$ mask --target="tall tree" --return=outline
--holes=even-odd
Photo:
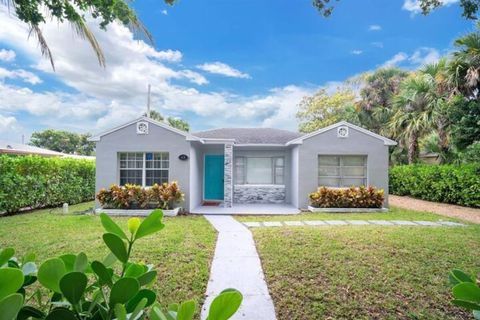
[[[42,33],[41,26],[47,19],[56,20],[59,24],[65,21],[70,23],[79,37],[88,41],[94,51],[101,66],[105,66],[105,58],[102,50],[94,35],[90,30],[86,21],[86,16],[91,16],[96,18],[101,29],[106,30],[108,25],[114,21],[116,21],[143,35],[151,41],[152,39],[151,35],[138,18],[134,10],[131,6],[131,2],[126,0],[65,0],[61,1],[41,0],[0,0],[0,4],[8,6],[18,18],[29,26],[31,32],[37,39],[42,55],[46,56],[50,61],[53,69],[54,67],[54,59],[47,40]],[[163,0],[170,5],[176,0]]]
[[[311,132],[323,127],[330,125],[339,121],[344,120],[354,123],[358,123],[357,113],[355,109],[355,93],[348,89],[342,88],[330,95],[325,89],[322,89],[312,96],[303,98],[299,105],[299,110],[296,117],[300,120],[299,129],[302,132]]]
[[[180,130],[188,132],[190,129],[189,123],[188,122],[184,120],[179,118],[169,117],[166,120],[159,112],[155,110],[151,110],[150,113],[150,118],[151,118],[158,121],[165,122],[166,122],[171,126]]]
[[[408,148],[408,162],[413,163],[417,160],[419,149],[419,139],[423,136],[431,132],[435,124],[435,110],[434,106],[436,87],[435,81],[430,75],[422,74],[415,74],[406,79],[401,83],[399,92],[393,99],[393,104],[395,111],[389,124],[389,128],[392,135],[400,139],[400,143]]]
[[[398,93],[400,84],[407,76],[409,72],[396,68],[382,68],[373,72],[362,75],[360,80],[363,84],[360,94],[361,99],[358,103],[359,109],[359,118],[362,125],[375,132],[381,134],[388,135],[388,131],[385,129],[385,125],[390,119],[392,115],[391,100],[394,95]]]
[[[462,9],[462,16],[467,19],[473,20],[477,19],[477,15],[480,7],[480,0],[460,0],[460,6]],[[313,0],[312,3],[313,5],[323,16],[328,17],[332,14],[334,7],[333,0]],[[418,0],[419,5],[421,10],[424,15],[428,15],[432,11],[436,9],[444,4],[444,0]],[[338,2],[339,0],[334,1]]]
[[[51,150],[69,154],[90,155],[94,154],[95,143],[88,141],[90,134],[79,134],[66,131],[49,129],[42,131],[33,133],[30,139],[30,145],[48,149]]]

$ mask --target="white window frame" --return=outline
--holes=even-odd
[[[328,178],[339,179],[339,188],[347,188],[352,185],[344,185],[343,182],[344,179],[363,179],[364,186],[369,186],[368,175],[369,177],[368,170],[368,155],[362,154],[319,154],[317,157],[317,186],[325,186],[320,183],[320,178]],[[344,157],[364,157],[364,162],[363,166],[349,166],[343,165]],[[342,168],[348,168],[348,167],[352,168],[353,167],[363,167],[364,176],[344,176]],[[332,166],[324,165],[320,166],[320,156],[331,157],[339,157],[339,165],[330,165]],[[332,176],[328,176],[320,175],[320,167],[337,168],[339,173],[339,175]],[[326,186],[326,187],[335,188],[335,187]]]
[[[265,183],[260,185],[285,185],[285,156],[273,156],[271,157],[267,156],[261,157],[263,156],[237,156],[234,160],[234,183],[238,185],[259,185],[258,183],[252,184],[247,181],[248,159],[255,159],[259,158],[266,159],[270,159],[271,163],[271,183]],[[276,168],[283,168],[282,183],[278,183],[276,177]],[[240,183],[237,171],[237,167],[243,167],[243,175],[241,179],[243,183]],[[283,162],[283,166],[276,165],[276,160],[281,158]],[[242,159],[242,164],[239,165],[237,161],[238,159]]]
[[[121,183],[121,170],[140,170],[140,168],[121,168],[121,154],[135,154],[142,153],[142,182],[141,186],[145,188],[151,187],[151,185],[146,186],[146,179],[147,181],[146,174],[147,170],[158,171],[167,171],[167,182],[169,181],[170,175],[170,156],[169,152],[159,151],[154,152],[152,151],[140,152],[142,151],[127,151],[123,152],[118,152],[117,157],[118,179],[118,185],[123,186]],[[167,164],[167,168],[147,168],[146,165],[147,160],[146,159],[146,154],[151,152],[154,158],[154,154],[166,154],[168,157]],[[159,161],[165,161],[164,159]],[[127,162],[128,164],[128,159]]]

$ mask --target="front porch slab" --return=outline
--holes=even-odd
[[[233,204],[233,206],[229,208],[221,206],[199,206],[189,212],[193,214],[212,215],[291,215],[298,214],[302,211],[289,204]]]

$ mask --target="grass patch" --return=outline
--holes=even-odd
[[[457,221],[459,220],[437,215],[433,213],[410,210],[396,207],[391,207],[388,212],[368,213],[315,213],[309,212],[296,215],[279,215],[273,216],[269,215],[241,216],[236,216],[237,220],[242,222],[259,221],[295,221],[299,220],[303,221],[310,220],[413,220],[436,221],[440,220],[449,221]]]
[[[200,306],[203,300],[209,276],[210,262],[213,256],[216,239],[216,233],[209,223],[202,216],[181,216],[172,218],[164,218],[165,228],[157,234],[139,240],[134,248],[132,259],[137,262],[153,263],[158,273],[158,278],[155,288],[158,295],[158,301],[164,305],[189,299],[195,299]],[[98,216],[82,215],[61,215],[62,209],[44,209],[14,216],[0,217],[0,247],[15,247],[18,256],[22,256],[26,253],[34,251],[37,255],[37,263],[39,264],[48,258],[70,252],[77,253],[82,251],[86,253],[91,261],[95,259],[100,259],[108,253],[108,249],[104,244],[101,237],[104,232]],[[70,206],[70,212],[74,214],[84,211],[93,206],[93,202]],[[125,230],[128,218],[114,218]]]
[[[480,269],[480,226],[471,226],[460,228],[397,227],[350,226],[346,227],[308,227],[256,228],[252,229],[262,262],[270,292],[274,300],[278,319],[471,319],[471,313],[461,310],[450,303],[450,289],[448,285],[447,274],[452,268],[459,268],[472,273],[478,273]]]

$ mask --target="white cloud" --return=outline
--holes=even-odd
[[[421,66],[422,65],[429,64],[437,62],[440,58],[440,54],[437,49],[427,47],[423,47],[418,49],[409,57],[409,61],[414,64],[417,65]]]
[[[20,79],[25,82],[27,82],[34,85],[37,84],[41,83],[42,81],[38,76],[28,71],[21,69],[8,70],[4,68],[0,67],[0,80],[8,79]]]
[[[160,12],[164,15],[168,15],[168,11],[165,9]]]
[[[356,50],[352,50],[350,53],[354,55],[360,55],[364,52],[362,50],[354,49]]]
[[[197,66],[198,69],[205,71],[210,73],[217,74],[229,77],[240,78],[244,78],[246,79],[251,77],[247,73],[243,73],[240,71],[224,63],[220,62],[216,61],[218,62],[205,63]]]
[[[382,27],[380,25],[374,24],[375,25],[370,25],[369,27],[369,31],[378,31],[382,30]]]
[[[383,42],[372,42],[371,45],[378,48],[383,48],[384,46]]]
[[[400,52],[396,54],[391,58],[385,62],[382,66],[385,67],[391,67],[396,66],[402,62],[408,59],[408,55],[407,54],[403,52]]]
[[[6,133],[16,129],[17,127],[17,120],[15,117],[11,116],[3,116],[1,113],[0,115],[0,133]]]
[[[302,97],[316,91],[317,87],[289,85],[275,88],[261,94],[244,95],[223,91],[202,90],[197,86],[207,84],[208,80],[202,75],[181,65],[182,52],[172,50],[157,50],[146,42],[136,40],[128,29],[115,23],[110,25],[107,33],[90,24],[92,30],[105,53],[107,68],[100,68],[88,43],[72,35],[71,26],[49,22],[42,28],[54,56],[56,72],[52,71],[49,61],[41,57],[35,39],[28,37],[28,28],[0,8],[0,41],[14,47],[18,54],[27,57],[33,67],[54,77],[57,81],[66,85],[69,89],[55,89],[45,86],[41,88],[28,88],[18,84],[0,83],[0,114],[10,114],[23,121],[16,113],[26,113],[34,116],[36,125],[69,130],[98,132],[127,121],[142,114],[145,110],[147,84],[152,83],[152,106],[166,115],[189,116],[194,128],[212,126],[263,126],[296,129],[295,115],[298,103]],[[221,63],[214,63],[210,72],[221,72],[226,75],[247,78],[247,74]]]
[[[16,56],[15,52],[11,50],[3,49],[1,49],[0,52],[0,61],[9,62],[14,61]]]
[[[422,47],[417,49],[410,55],[404,52],[400,52],[396,54],[390,59],[385,62],[381,67],[386,67],[401,66],[409,68],[415,68],[419,67],[423,65],[437,62],[441,58],[440,54],[437,49],[426,47]]]
[[[420,13],[422,11],[418,0],[404,0],[403,4],[402,9],[413,13],[414,14]],[[459,2],[459,0],[439,0],[442,4],[444,6],[448,6],[455,3]]]

